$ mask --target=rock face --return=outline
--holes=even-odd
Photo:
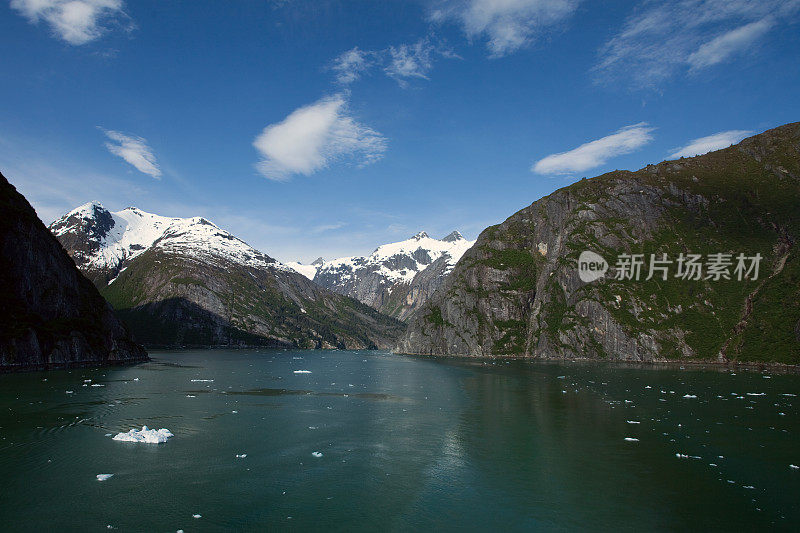
[[[87,364],[116,364],[149,360],[142,346],[132,341],[126,329],[92,283],[81,274],[67,253],[39,219],[27,200],[0,173],[0,371],[53,368]]]
[[[563,188],[511,216],[502,224],[487,228],[409,325],[396,350],[403,353],[478,356],[506,355],[548,358],[590,358],[641,361],[677,360],[762,361],[800,364],[800,253],[796,244],[800,231],[800,123],[793,123],[744,140],[738,145],[697,157],[664,162],[633,172],[616,171]],[[582,282],[577,267],[581,252],[590,250],[608,261],[609,271],[597,281]],[[681,254],[700,254],[704,269],[700,280],[679,278],[677,261]],[[739,253],[749,257],[762,254],[758,279],[752,273],[739,282],[735,269]],[[620,262],[620,254],[642,254],[644,264],[640,280],[616,277],[628,273]],[[708,264],[715,253],[730,254],[730,280],[715,278]],[[652,255],[670,260],[666,281],[659,269],[647,280]]]
[[[315,261],[312,265],[289,264],[294,268],[324,287],[340,294],[350,296],[386,314],[406,321],[441,284],[458,260],[475,241],[467,241],[459,232],[455,231],[440,240],[429,237],[424,231],[407,240],[380,246],[371,255],[340,258],[326,262]]]
[[[49,226],[85,274],[93,280],[130,328],[137,340],[151,346],[254,346],[355,349],[389,347],[399,335],[403,325],[352,299],[326,291],[301,275],[208,221],[198,217],[186,219],[163,217],[132,208],[112,213],[96,202],[78,207]]]

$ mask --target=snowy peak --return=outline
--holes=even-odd
[[[157,248],[174,253],[190,255],[208,261],[226,260],[251,267],[282,266],[273,259],[254,249],[241,240],[202,217],[182,218],[165,217],[146,212],[132,206],[117,212],[110,212],[97,202],[90,202],[71,211],[49,226],[51,231],[62,243],[82,269],[111,272],[119,272],[131,260],[150,249]]]
[[[420,232],[413,236],[412,239],[419,240],[429,238],[428,234],[424,231],[420,231]]]
[[[460,232],[456,231],[454,231],[442,239],[441,240],[445,242],[456,242],[461,240],[465,240],[463,236]]]
[[[323,257],[319,257],[310,264],[312,265],[320,265],[324,264],[324,260]]]

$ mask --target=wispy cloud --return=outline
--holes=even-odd
[[[444,0],[439,2],[431,15],[431,19],[438,22],[453,21],[460,25],[470,39],[484,37],[491,56],[498,57],[511,53],[533,42],[539,35],[548,29],[568,19],[576,10],[580,0]]]
[[[531,169],[535,173],[547,175],[561,175],[582,172],[603,165],[612,157],[629,153],[651,142],[653,138],[651,134],[653,128],[643,122],[622,128],[613,134],[584,144],[570,151],[550,155],[536,162]]]
[[[267,178],[280,181],[288,180],[294,174],[310,175],[339,160],[350,160],[362,166],[379,160],[386,150],[387,140],[379,133],[356,121],[349,113],[345,96],[340,94],[322,99],[314,103],[295,110],[281,122],[267,126],[255,139],[253,144],[263,158],[257,165],[258,171]]]
[[[339,83],[345,85],[352,83],[360,78],[362,74],[372,66],[374,53],[369,51],[362,50],[355,46],[354,48],[346,51],[335,58],[330,68],[336,73],[336,78]]]
[[[623,83],[637,87],[655,87],[674,75],[691,71],[695,72],[729,60],[738,54],[751,49],[779,20],[789,20],[796,17],[800,4],[797,0],[671,0],[666,2],[648,2],[627,19],[621,31],[601,47],[598,60],[593,69],[596,81],[603,83]]]
[[[392,46],[388,50],[390,57],[390,61],[384,70],[388,76],[393,78],[403,85],[408,78],[415,78],[428,79],[427,74],[433,67],[432,55],[436,50],[427,38],[412,44],[403,44],[397,47]]]
[[[331,231],[343,228],[347,225],[344,221],[331,224],[324,224],[315,226],[311,229],[311,233],[317,234]]]
[[[73,45],[82,45],[98,38],[113,25],[118,25],[129,18],[123,10],[123,0],[11,0],[10,6],[19,12],[33,24],[43,21],[49,25],[54,35]]]
[[[713,151],[725,148],[737,143],[746,137],[752,135],[753,131],[741,130],[730,130],[692,140],[688,145],[678,149],[669,157],[675,158],[686,157],[691,157],[704,154]]]
[[[159,180],[162,174],[155,157],[151,149],[148,145],[146,139],[140,137],[127,135],[117,131],[101,129],[104,133],[112,142],[107,142],[103,144],[111,153],[120,157],[141,172]]]
[[[335,58],[328,68],[336,73],[336,81],[342,85],[349,85],[357,80],[372,68],[381,68],[386,75],[396,80],[401,87],[407,87],[409,79],[428,79],[428,74],[432,69],[437,58],[459,58],[444,42],[429,35],[412,43],[405,43],[378,50],[362,50],[357,47],[346,51]]]
[[[700,69],[717,64],[726,60],[735,54],[747,49],[756,40],[766,33],[773,25],[773,20],[769,17],[761,20],[747,24],[723,34],[702,45],[688,57],[687,61],[692,69]]]

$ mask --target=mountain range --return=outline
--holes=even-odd
[[[389,347],[403,328],[400,323],[351,298],[330,292],[203,218],[173,218],[158,216],[132,207],[112,213],[94,201],[78,207],[51,224],[50,229],[73,258],[79,269],[91,279],[128,325],[136,339],[149,346],[210,345],[247,345],[313,348],[366,348]]]
[[[301,273],[319,285],[337,293],[353,297],[385,314],[404,320],[409,319],[413,314],[441,284],[461,257],[475,243],[465,239],[457,230],[441,239],[432,238],[425,232],[421,232],[406,240],[380,246],[369,255],[345,257],[325,262],[321,257],[309,265],[297,263],[286,264]]]

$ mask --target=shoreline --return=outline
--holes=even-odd
[[[577,358],[537,357],[514,355],[500,355],[478,356],[455,354],[434,355],[430,354],[395,352],[391,352],[396,355],[431,359],[456,360],[470,362],[493,361],[516,361],[583,364],[588,363],[599,364],[606,364],[635,367],[655,367],[662,366],[668,368],[677,367],[682,370],[688,365],[696,369],[713,369],[717,370],[734,369],[780,372],[790,374],[800,374],[800,365],[793,365],[775,362],[759,362],[703,360],[685,360],[663,359],[644,361],[613,359]]]

